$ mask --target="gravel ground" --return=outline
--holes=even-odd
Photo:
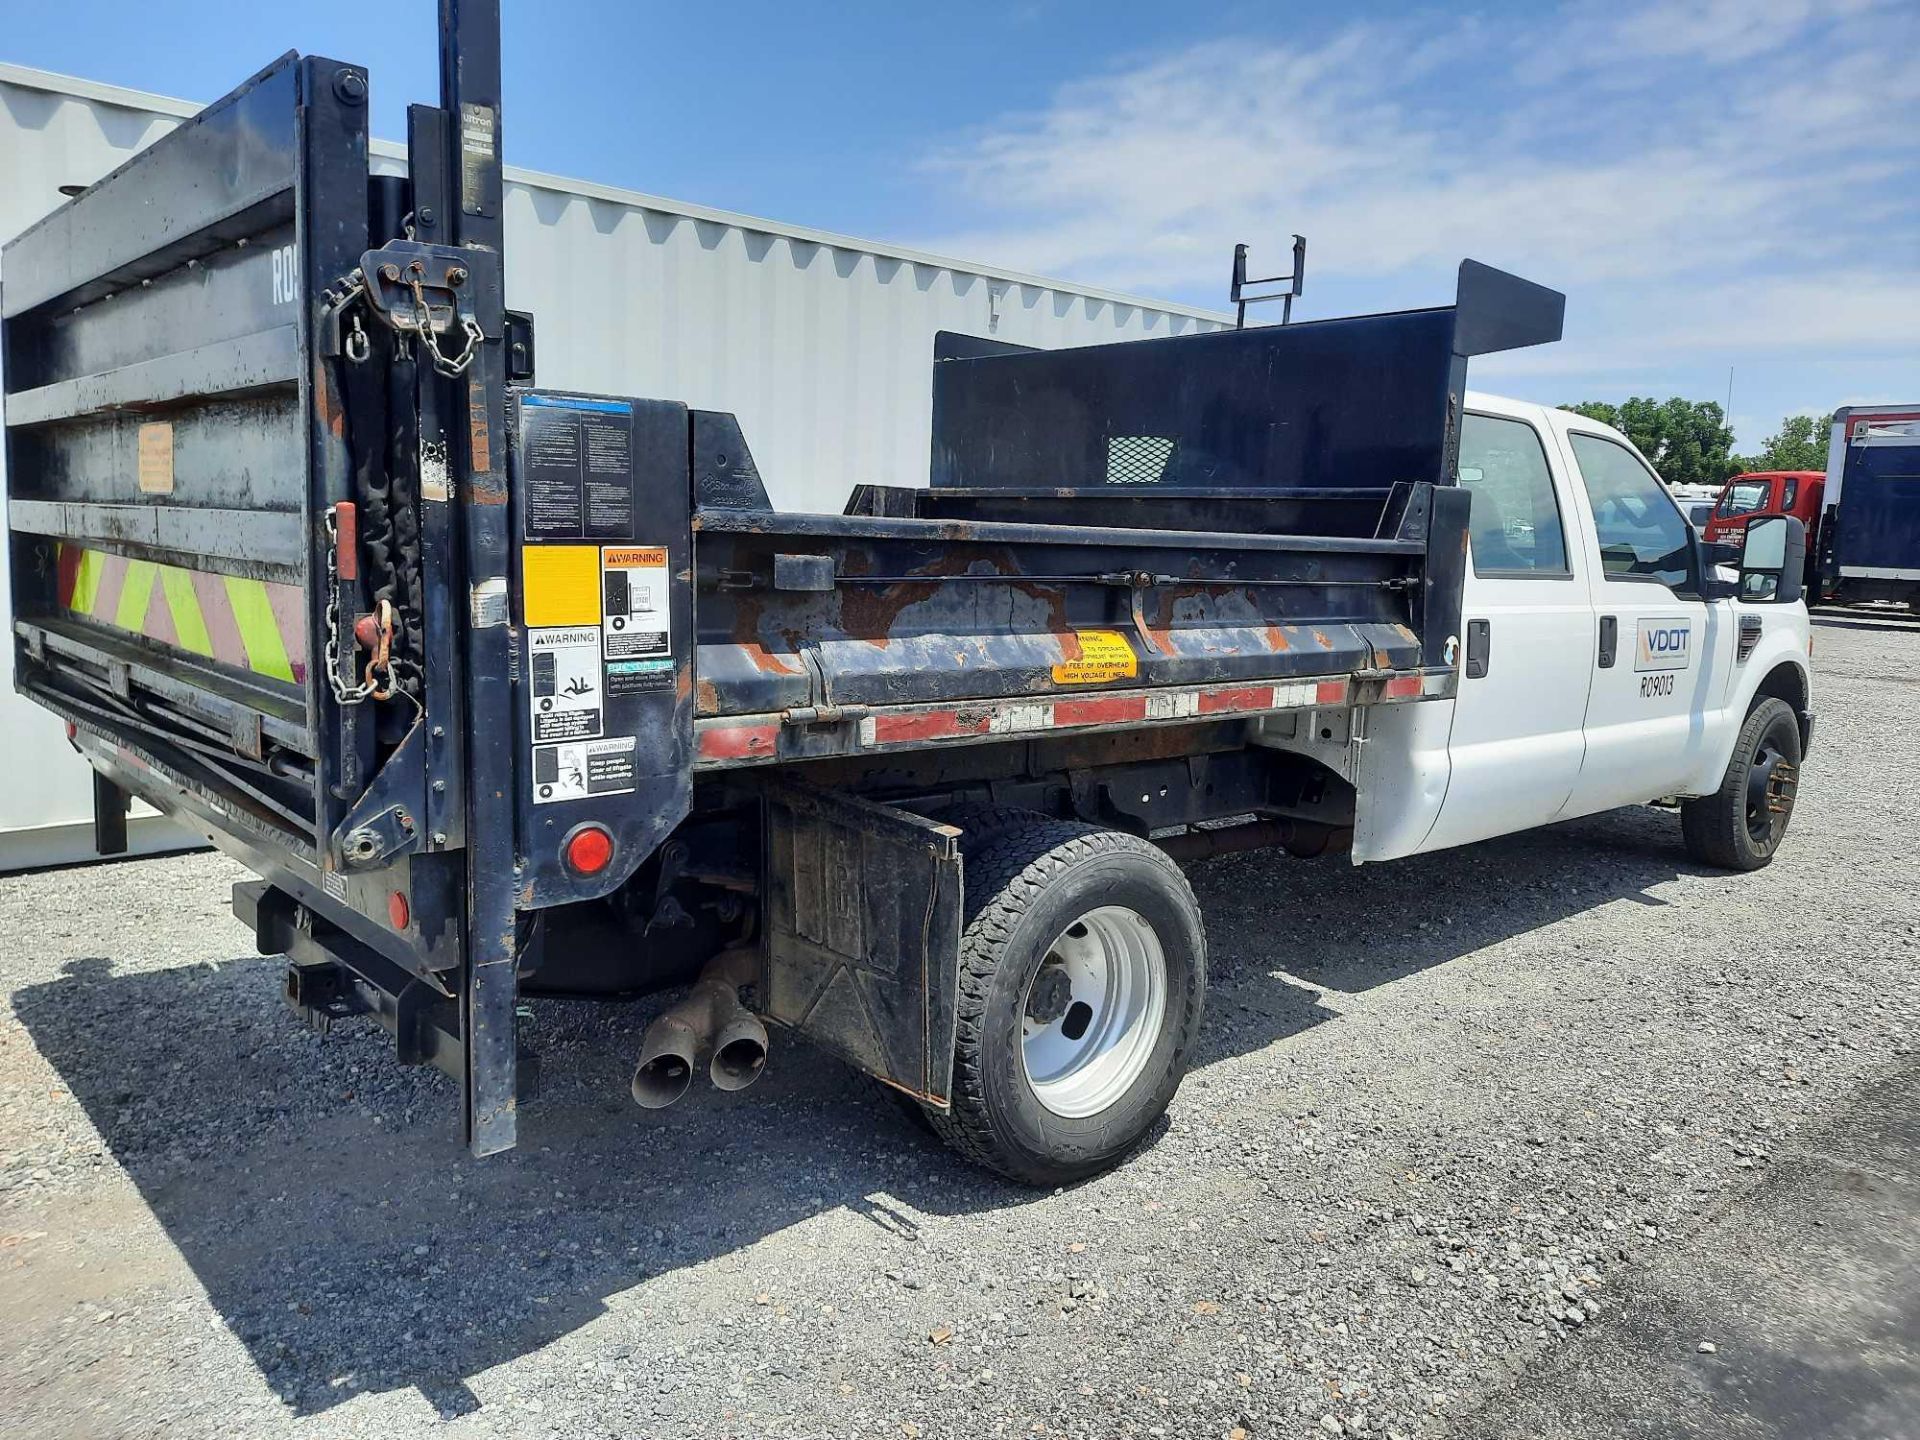
[[[0,879],[0,1295],[0,1431],[26,1436],[1118,1436],[1231,1437],[1533,1433],[1499,1423],[1582,1356],[1600,1363],[1652,1294],[1685,1292],[1690,1276],[1793,1262],[1730,1241],[1766,1198],[1774,1165],[1881,1093],[1913,1094],[1920,919],[1912,901],[1920,843],[1920,627],[1856,616],[1822,623],[1818,643],[1820,730],[1787,849],[1767,872],[1736,878],[1693,868],[1669,812],[1625,811],[1429,858],[1360,870],[1249,854],[1193,867],[1210,925],[1214,985],[1201,1056],[1157,1138],[1118,1172],[1063,1194],[1016,1191],[949,1158],[861,1079],[779,1040],[761,1086],[646,1115],[625,1097],[645,1009],[542,1002],[530,1022],[544,1089],[522,1112],[522,1149],[482,1163],[464,1157],[450,1084],[391,1064],[379,1034],[356,1024],[316,1037],[278,1003],[279,965],[257,956],[225,907],[237,866],[206,854]],[[1728,1305],[1711,1338],[1721,1367],[1776,1364],[1749,1309]],[[1840,1264],[1802,1275],[1794,1303],[1846,1311],[1865,1282]],[[1911,1305],[1892,1331],[1908,1362],[1920,1347]],[[1622,1358],[1614,1387],[1654,1383]]]

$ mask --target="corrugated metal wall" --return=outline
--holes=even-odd
[[[838,511],[854,483],[924,484],[928,465],[931,337],[941,328],[1047,348],[1220,328],[1221,315],[1127,297],[508,167],[508,303],[535,315],[540,384],[666,398],[738,414],[776,506]],[[60,185],[92,183],[197,108],[181,102],[0,64],[0,238],[10,237],[60,203]],[[0,790],[0,870],[68,861],[91,853],[88,776],[50,716],[12,694],[9,643],[0,702],[0,750],[7,758]],[[172,832],[156,819],[133,825],[136,846],[166,845]],[[401,151],[380,144],[375,166],[401,174]]]

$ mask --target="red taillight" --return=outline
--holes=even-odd
[[[566,840],[563,849],[565,861],[575,873],[586,876],[596,875],[608,867],[613,855],[614,842],[609,832],[598,825],[585,825],[573,832]]]
[[[78,734],[77,725],[70,721],[65,723],[65,729],[66,737],[70,743],[75,742]]]
[[[393,929],[400,931],[406,930],[410,923],[410,906],[405,893],[395,891],[390,894],[388,902],[389,918]]]

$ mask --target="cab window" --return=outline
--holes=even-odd
[[[1468,413],[1462,425],[1458,470],[1461,486],[1471,492],[1470,549],[1476,574],[1570,575],[1563,528],[1543,444],[1536,429],[1522,421]]]
[[[1721,500],[1717,513],[1724,517],[1744,515],[1760,511],[1766,507],[1771,486],[1767,480],[1742,481],[1731,486]]]
[[[1783,481],[1783,496],[1780,502],[1779,508],[1784,511],[1791,511],[1797,500],[1799,482],[1796,477],[1786,477]]]
[[[1569,439],[1594,515],[1602,568],[1608,577],[1657,581],[1677,590],[1694,588],[1694,555],[1692,531],[1658,478],[1626,447],[1598,436],[1572,431]]]

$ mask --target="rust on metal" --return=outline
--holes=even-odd
[[[1010,554],[985,555],[954,552],[908,572],[916,578],[892,583],[857,584],[843,587],[838,593],[842,627],[847,635],[881,649],[886,648],[899,615],[911,605],[926,602],[938,594],[943,580],[976,572],[975,565],[986,565],[990,574],[1017,578],[1018,568]],[[942,526],[944,539],[970,539],[971,525]],[[967,533],[944,533],[955,528]]]

